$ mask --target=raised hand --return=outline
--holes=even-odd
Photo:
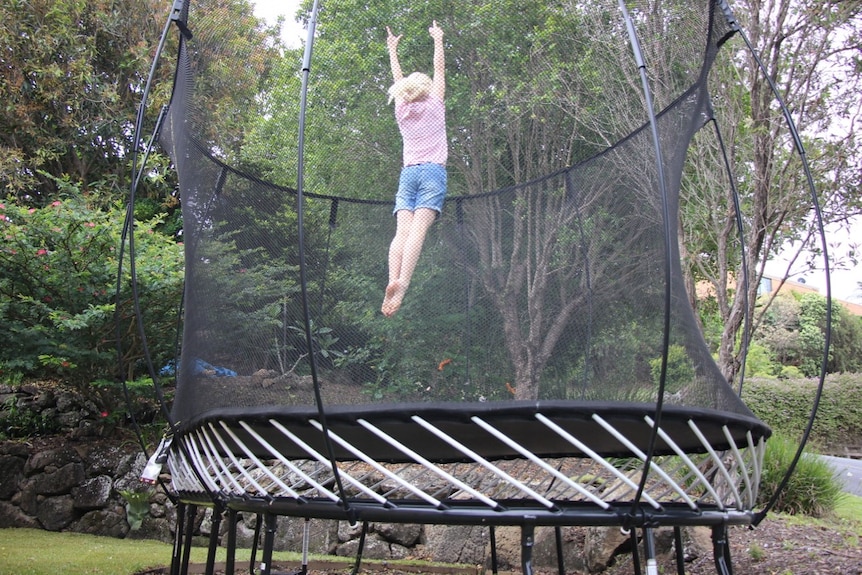
[[[436,40],[443,38],[443,31],[437,24],[436,20],[434,20],[431,27],[429,27],[429,34]]]

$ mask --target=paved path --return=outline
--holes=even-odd
[[[862,460],[836,457],[830,456],[821,456],[830,463],[835,471],[836,475],[841,481],[844,486],[844,491],[858,496],[862,496]]]

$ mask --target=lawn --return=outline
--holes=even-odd
[[[60,533],[29,529],[1,529],[0,534],[0,575],[130,575],[148,568],[170,565],[172,546],[158,541],[118,539],[73,533]],[[191,563],[204,563],[206,559],[206,548],[192,548]],[[238,550],[237,555],[237,567],[247,565],[250,557],[250,550]],[[280,561],[297,560],[297,554],[279,553],[274,556]],[[223,548],[218,551],[217,561],[224,561],[226,554]]]

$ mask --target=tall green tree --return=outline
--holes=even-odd
[[[121,194],[128,180],[126,163],[122,160],[133,146],[132,135],[136,108],[165,13],[165,4],[159,0],[3,0],[0,4],[0,46],[0,98],[4,103],[0,115],[0,184],[4,193],[31,204],[44,205],[56,198],[58,191],[55,178],[62,178],[80,185],[85,194],[95,182],[106,183]]]
[[[715,348],[723,371],[729,379],[738,375],[741,364],[739,337],[746,313],[752,316],[756,330],[767,307],[756,310],[757,288],[769,258],[791,245],[799,258],[810,257],[809,266],[822,268],[822,250],[812,217],[812,199],[793,140],[767,80],[772,80],[792,114],[806,152],[826,224],[842,225],[861,212],[859,163],[862,159],[862,147],[857,128],[860,117],[858,98],[861,78],[857,40],[862,32],[862,4],[855,2],[822,2],[811,0],[740,0],[732,6],[767,70],[765,77],[739,37],[732,39],[723,49],[712,87],[715,105],[736,180],[730,183],[722,173],[723,157],[704,137],[690,155],[692,160],[682,208],[681,240],[692,293],[695,281],[705,280],[713,285],[723,330]],[[744,238],[748,257],[744,270],[742,266],[731,183],[739,190],[745,225]],[[840,265],[848,253],[833,244],[833,265]],[[745,277],[749,278],[748,291],[737,289]]]

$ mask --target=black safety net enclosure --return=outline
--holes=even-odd
[[[242,42],[249,20],[233,17],[219,0],[190,0],[175,10],[179,46],[174,90],[160,140],[176,165],[181,191],[186,282],[181,352],[172,414],[175,430],[169,463],[174,490],[187,500],[286,515],[418,522],[563,525],[721,524],[750,522],[768,427],[751,414],[713,359],[694,312],[695,285],[682,273],[678,214],[689,143],[713,118],[707,79],[715,55],[736,29],[726,4],[709,0],[386,2],[327,1],[305,5],[307,37],[297,48]],[[409,170],[431,164],[447,193],[439,210],[423,202],[396,210],[395,195]],[[445,132],[424,151],[422,130],[431,102],[444,104]],[[425,92],[416,97],[388,91],[396,78],[425,72]]]

